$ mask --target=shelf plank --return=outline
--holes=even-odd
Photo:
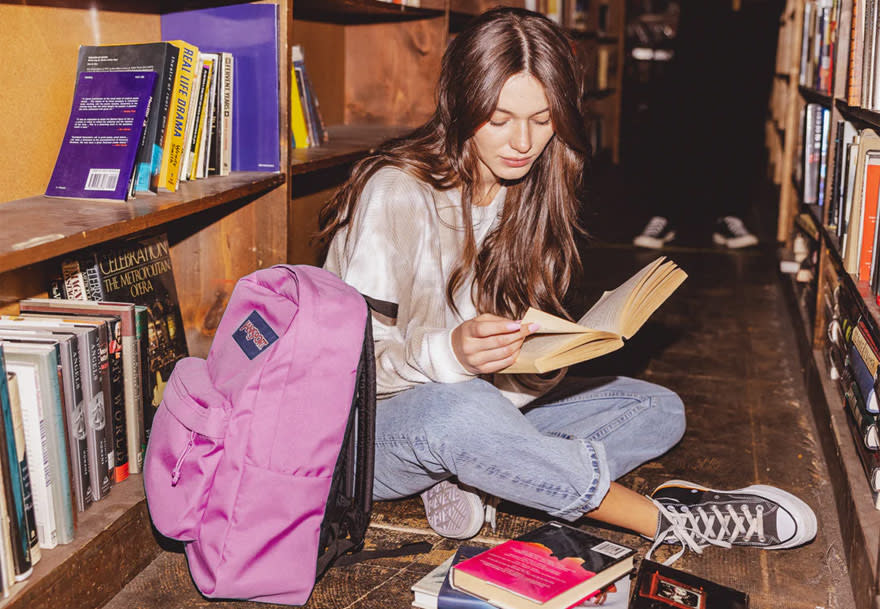
[[[326,21],[340,23],[356,23],[364,21],[388,20],[393,19],[412,19],[430,17],[441,17],[444,13],[444,0],[422,0],[420,7],[414,7],[377,0],[297,0],[294,4],[294,18],[319,21]]]
[[[817,103],[823,105],[824,107],[831,108],[832,102],[832,97],[829,95],[814,89],[800,85],[798,89],[802,97],[809,103]]]
[[[616,89],[612,87],[612,88],[599,89],[587,91],[584,95],[584,98],[590,100],[603,99],[611,96],[616,93]]]
[[[371,153],[382,143],[388,139],[402,135],[410,131],[413,127],[378,125],[335,125],[328,127],[329,143],[316,147],[291,150],[291,175],[300,175],[352,163]]]
[[[102,606],[117,593],[162,550],[152,532],[143,487],[142,475],[131,475],[129,479],[113,487],[109,496],[96,503],[85,512],[80,513],[74,540],[71,544],[61,545],[51,550],[42,550],[42,557],[29,578],[14,585],[10,596],[0,602],[1,609],[89,609]]]
[[[285,182],[285,175],[280,173],[252,172],[234,172],[228,176],[208,178],[182,184],[176,193],[165,193],[154,196],[142,196],[127,202],[119,202],[53,198],[38,196],[15,200],[0,204],[0,222],[6,226],[20,228],[0,233],[0,273],[19,268],[113,239],[124,237],[209,209],[245,198],[267,193]]]
[[[873,111],[857,107],[847,105],[844,100],[836,99],[835,102],[836,106],[840,111],[843,116],[847,119],[875,129],[880,129],[880,112]]]

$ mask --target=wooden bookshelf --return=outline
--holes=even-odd
[[[59,257],[116,239],[156,232],[167,232],[190,354],[205,356],[216,325],[217,309],[221,313],[235,280],[259,267],[286,262],[289,189],[287,124],[289,27],[292,17],[292,0],[276,0],[280,41],[279,108],[281,172],[240,172],[183,183],[177,192],[138,197],[127,202],[50,198],[43,196],[70,113],[78,45],[161,41],[160,18],[163,12],[238,4],[227,0],[35,0],[0,0],[0,19],[4,34],[0,38],[0,76],[7,85],[0,102],[0,118],[6,126],[0,132],[0,160],[6,169],[0,177],[0,313],[16,313],[19,299],[45,295],[47,274],[58,270]],[[45,550],[31,577],[13,586],[10,597],[0,602],[2,609],[95,609],[105,604],[162,550],[151,528],[140,474],[113,487],[110,495],[79,515],[73,543]]]
[[[126,583],[149,564],[162,549],[151,529],[141,475],[131,475],[127,480],[115,486],[108,497],[80,515],[74,541],[49,551],[42,550],[43,556],[28,579],[14,585],[9,598],[0,601],[0,609],[58,609],[97,608],[109,601]]]
[[[849,121],[858,129],[880,129],[880,112],[847,105],[852,21],[855,1],[859,3],[857,10],[864,10],[865,0],[843,0],[835,5],[839,11],[832,17],[836,22],[829,72],[824,74],[811,64],[813,54],[802,55],[804,35],[810,43],[814,40],[804,23],[807,4],[813,0],[788,0],[786,11],[780,23],[779,48],[777,52],[777,83],[775,104],[785,108],[782,137],[785,141],[771,161],[784,167],[780,184],[779,224],[777,236],[780,243],[790,244],[794,234],[794,218],[799,213],[809,213],[819,231],[818,255],[812,292],[804,292],[816,300],[808,303],[814,311],[813,316],[792,309],[792,317],[796,322],[802,362],[821,445],[830,469],[835,500],[844,541],[844,550],[850,580],[858,609],[876,609],[880,604],[880,511],[874,508],[873,498],[848,427],[841,390],[830,376],[828,322],[825,301],[835,302],[831,285],[836,285],[847,300],[852,302],[874,340],[880,339],[880,311],[868,281],[859,281],[857,276],[846,271],[840,238],[829,220],[829,211],[835,191],[835,181],[840,179],[834,168],[845,160],[837,158],[836,127],[839,121]],[[795,176],[798,166],[807,171],[797,153],[808,135],[800,120],[807,104],[819,104],[828,110],[829,126],[825,135],[824,176],[823,206],[803,204],[798,193],[801,186]],[[793,304],[799,290],[792,279],[783,282]],[[814,83],[821,83],[823,91],[816,90]]]
[[[332,125],[328,127],[329,143],[316,147],[291,150],[291,175],[300,175],[350,164],[375,150],[377,146],[388,139],[402,135],[409,131],[410,127],[375,125]]]
[[[22,228],[18,231],[0,231],[0,273],[39,262],[111,240],[130,236],[206,210],[217,208],[270,192],[285,182],[285,174],[258,172],[234,172],[228,176],[216,177],[183,183],[176,193],[163,193],[153,197],[142,196],[128,202],[64,199],[46,197],[42,195],[6,202],[0,208],[0,217],[5,224]]]
[[[427,120],[433,111],[434,90],[444,49],[458,24],[497,4],[523,6],[523,0],[422,0],[418,9],[374,0],[269,0],[279,6],[280,173],[243,172],[184,183],[176,193],[142,196],[125,203],[43,197],[70,109],[77,49],[80,45],[160,41],[160,16],[166,12],[244,3],[229,0],[0,0],[0,19],[5,33],[0,39],[0,78],[7,85],[0,99],[0,163],[6,169],[0,177],[0,313],[16,313],[18,299],[46,295],[46,279],[65,255],[115,239],[155,232],[167,232],[190,354],[205,356],[236,279],[256,269],[278,263],[321,263],[320,254],[307,243],[317,227],[317,210],[347,176],[352,164],[390,137],[398,136]],[[140,476],[133,476],[80,516],[74,543],[46,551],[31,578],[15,586],[11,597],[0,603],[1,609],[96,609],[110,599],[161,550],[151,528]],[[288,109],[291,44],[301,44],[330,136],[328,145],[304,150],[290,150]],[[616,146],[621,86],[617,83],[594,96],[609,117],[608,146]],[[622,52],[622,9],[614,33],[593,38]],[[618,57],[618,75],[624,65]]]

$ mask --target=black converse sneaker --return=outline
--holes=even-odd
[[[748,230],[742,220],[735,216],[726,216],[716,220],[713,235],[713,242],[717,245],[721,245],[733,249],[743,248],[753,246],[758,244],[758,238]]]
[[[673,563],[687,548],[701,554],[703,549],[710,545],[728,548],[734,545],[770,549],[792,548],[811,541],[817,533],[817,521],[813,511],[805,502],[785,491],[768,485],[753,485],[741,489],[725,491],[712,489],[681,480],[673,480],[657,487],[651,497],[659,509],[658,527],[649,556],[661,543],[681,544],[681,550],[669,559],[667,563]]]
[[[632,243],[637,246],[654,249],[659,249],[675,238],[676,234],[672,229],[669,222],[665,217],[659,216],[654,216],[649,221],[640,235],[636,236]]]

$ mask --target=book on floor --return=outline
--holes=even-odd
[[[488,548],[466,545],[458,547],[455,553],[411,586],[414,595],[412,606],[422,609],[494,609],[493,605],[472,595],[455,589],[449,581],[449,573],[451,566],[486,550]],[[596,607],[598,603],[604,609],[626,609],[629,598],[630,579],[627,575],[578,603],[575,607]],[[605,596],[601,600],[597,597],[604,592]]]
[[[643,560],[639,567],[630,604],[630,609],[748,609],[749,599],[746,593],[710,580],[649,560]]]
[[[453,566],[450,573],[452,587],[475,596],[503,609],[566,609],[628,573],[633,569],[634,549],[601,538],[569,525],[552,521],[530,532],[507,541]]]
[[[660,256],[614,290],[608,291],[575,323],[532,308],[527,311],[522,320],[524,324],[538,323],[541,329],[524,340],[518,359],[501,373],[543,373],[598,357],[622,347],[625,339],[629,339],[687,278],[687,274],[672,261]]]
[[[52,197],[103,199],[125,201],[131,193],[136,162],[151,102],[156,73],[151,71],[134,72],[83,72],[78,75],[68,124],[45,195]]]

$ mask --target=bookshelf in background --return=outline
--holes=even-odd
[[[323,253],[309,242],[317,229],[317,212],[349,173],[352,164],[390,137],[398,136],[426,121],[433,111],[435,87],[446,42],[473,17],[497,5],[531,8],[548,13],[553,6],[546,0],[421,0],[419,7],[393,5],[375,0],[296,0],[293,9],[291,43],[301,47],[315,96],[320,100],[320,108],[328,133],[328,141],[320,146],[292,150],[290,157],[291,197],[288,220],[288,260],[293,263],[321,264]],[[619,153],[622,47],[623,0],[565,0],[553,5],[559,9],[560,21],[572,35],[593,83],[589,88],[587,104],[594,136],[602,144],[597,147],[616,162]],[[562,9],[570,6],[588,9],[570,25],[562,21]],[[604,89],[599,91],[596,80],[600,49],[605,56]]]
[[[880,62],[877,15],[879,8],[877,0],[789,0],[780,23],[775,80],[766,130],[771,175],[779,188],[778,241],[781,246],[781,267],[790,272],[785,278],[799,340],[808,388],[823,450],[829,465],[853,591],[858,608],[875,607],[878,590],[878,561],[880,557],[880,496],[866,472],[866,462],[880,457],[863,443],[854,418],[847,411],[878,384],[876,368],[858,363],[876,355],[880,337],[880,273],[877,213],[880,172]],[[862,418],[865,423],[874,415],[867,412]]]
[[[62,258],[115,239],[163,232],[168,234],[184,326],[191,353],[204,356],[235,279],[262,266],[287,261],[288,162],[287,102],[283,95],[278,111],[281,172],[242,171],[185,183],[175,192],[139,196],[126,202],[46,198],[44,194],[71,111],[79,45],[144,43],[162,41],[161,20],[164,13],[194,6],[154,0],[140,2],[63,0],[27,4],[0,2],[0,21],[5,35],[0,39],[0,76],[6,84],[0,107],[0,117],[6,126],[0,133],[0,159],[6,168],[0,179],[0,313],[17,314],[19,299],[46,296],[46,286]],[[109,496],[80,515],[72,543],[45,550],[31,577],[13,586],[10,597],[0,601],[4,608],[65,607],[87,609],[102,606],[161,551],[150,527],[140,475],[133,475],[115,486]],[[278,92],[287,91],[288,32],[293,2],[277,0],[279,44]],[[238,3],[222,0],[196,3],[201,9]],[[31,65],[33,79],[22,79],[19,68]]]

